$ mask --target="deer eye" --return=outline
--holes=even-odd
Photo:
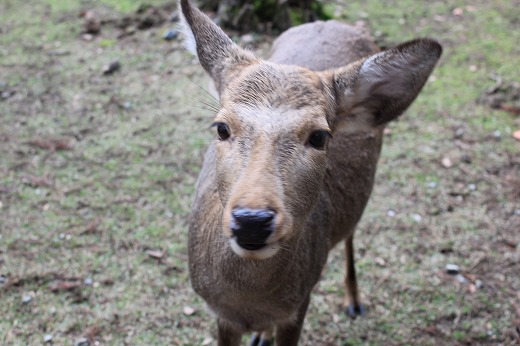
[[[327,142],[327,139],[332,136],[331,135],[328,131],[322,130],[317,130],[319,131],[314,131],[310,136],[308,140],[309,145],[310,145],[314,148],[319,150],[323,150],[324,149]]]
[[[212,125],[213,127],[214,125],[217,129],[217,133],[220,140],[225,140],[229,138],[230,136],[230,131],[228,125],[224,123],[221,122],[217,122]]]

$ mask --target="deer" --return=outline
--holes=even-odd
[[[371,194],[383,141],[383,132],[386,125],[400,116],[416,98],[442,54],[442,46],[433,39],[420,38],[381,51],[363,28],[332,20],[309,23],[289,29],[274,42],[271,57],[265,60],[238,46],[208,17],[188,0],[180,0],[181,23],[187,49],[194,54],[212,81],[217,93],[218,109],[212,124],[216,135],[207,150],[196,186],[188,230],[188,267],[192,287],[216,317],[218,346],[239,346],[244,333],[253,333],[250,346],[292,346],[298,344],[312,290],[319,280],[330,250],[341,242],[345,243],[346,272],[343,305],[349,316],[364,315],[356,278],[353,241],[355,230]]]

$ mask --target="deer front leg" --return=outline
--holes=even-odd
[[[297,317],[295,321],[287,324],[278,325],[276,328],[276,345],[285,346],[297,346],[303,324],[310,299],[310,296],[308,296],[299,308]]]
[[[241,341],[242,333],[237,331],[221,320],[219,318],[217,322],[218,326],[218,346],[239,346]]]
[[[343,306],[346,308],[346,314],[352,318],[356,318],[358,316],[363,316],[365,313],[365,308],[360,302],[357,282],[355,268],[354,252],[353,239],[353,234],[345,239],[345,249],[346,267],[345,290],[345,294]]]
[[[249,344],[249,346],[271,346],[272,344],[273,333],[272,328],[259,333],[254,333],[254,334]]]

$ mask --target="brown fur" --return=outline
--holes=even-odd
[[[370,196],[382,143],[383,126],[403,112],[417,95],[440,55],[440,46],[432,40],[417,40],[376,55],[368,59],[363,58],[378,51],[369,36],[357,28],[336,22],[317,22],[290,29],[275,42],[272,62],[260,60],[231,43],[225,34],[187,1],[183,0],[182,5],[187,27],[192,30],[199,59],[216,84],[220,94],[221,109],[214,121],[228,125],[231,135],[228,139],[215,141],[208,150],[197,186],[189,232],[189,266],[192,285],[218,317],[219,345],[237,346],[244,331],[269,332],[274,328],[278,346],[289,346],[297,344],[312,289],[318,280],[331,248],[345,239],[347,261],[346,292],[344,304],[360,305],[354,268],[353,243],[354,231]],[[268,239],[268,246],[262,250],[246,251],[233,243],[230,227],[231,210],[237,207],[275,210],[276,214],[274,232]],[[333,134],[324,150],[315,149],[308,142],[309,135],[318,130],[328,131]]]

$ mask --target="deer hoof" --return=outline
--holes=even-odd
[[[258,334],[254,334],[250,341],[249,346],[258,346],[260,341],[260,336]]]
[[[249,344],[249,346],[271,346],[272,344],[271,340],[262,339],[259,334],[254,334]]]
[[[357,318],[358,316],[363,317],[365,316],[366,312],[364,305],[360,304],[355,304],[357,305],[351,304],[347,306],[346,311],[345,311],[347,315],[353,319]]]

